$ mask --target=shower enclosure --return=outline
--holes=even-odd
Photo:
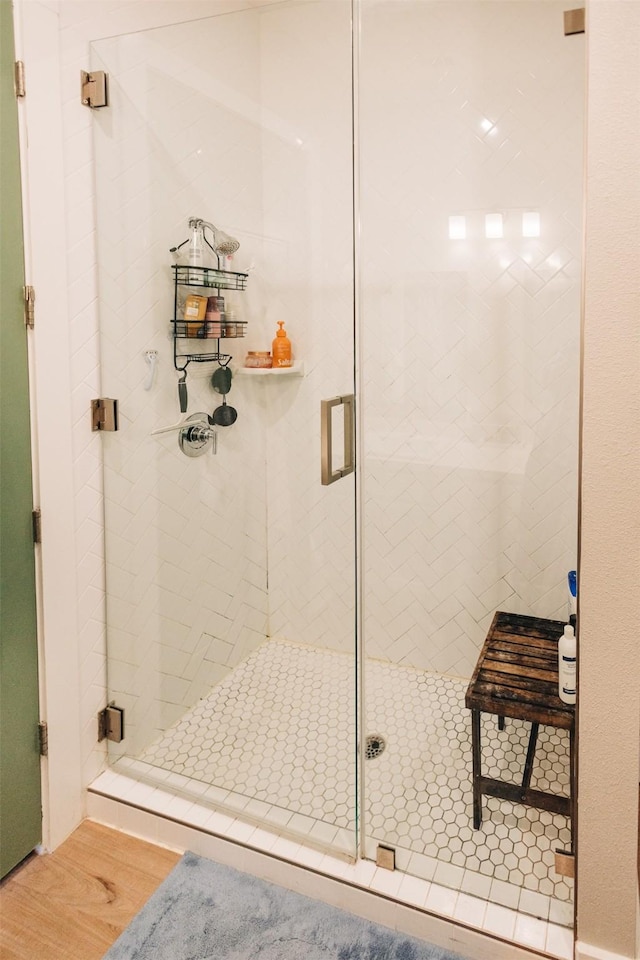
[[[495,880],[567,903],[572,882],[554,873],[554,849],[570,842],[566,817],[490,798],[481,831],[472,824],[470,725],[463,694],[496,609],[563,620],[567,614],[567,572],[575,567],[583,80],[583,39],[563,36],[561,4],[553,1],[314,0],[261,6],[94,43],[91,68],[109,73],[110,107],[94,112],[103,393],[119,400],[119,430],[104,435],[109,698],[125,711],[125,739],[108,745],[116,770],[348,858],[376,858],[380,847],[394,851],[396,868],[447,884],[462,870],[478,875],[478,893]],[[247,336],[177,340],[171,249],[186,239],[192,217],[211,221],[241,242],[226,270],[246,276],[245,289],[185,289],[223,297]],[[174,346],[186,357],[187,415],[206,420],[221,400],[210,384],[220,356],[233,372],[229,400],[239,417],[196,457],[185,455]],[[489,774],[517,780],[526,753],[527,725],[513,721],[501,732],[489,717],[484,728]],[[540,789],[568,790],[568,736],[542,728],[533,776]],[[246,353],[269,350],[280,319],[293,343],[294,366],[287,372],[245,368]],[[332,453],[336,482],[323,483],[321,437]],[[354,444],[356,469],[340,471]]]

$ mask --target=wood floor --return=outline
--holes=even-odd
[[[32,857],[8,876],[0,886],[0,960],[99,960],[181,857],[177,854],[86,820],[53,854]]]

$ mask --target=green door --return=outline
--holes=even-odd
[[[38,688],[34,556],[32,532],[32,494],[27,349],[23,302],[24,268],[17,113],[13,81],[14,58],[12,12],[10,0],[0,0],[0,415],[0,877],[22,860],[41,841],[40,761],[38,743]]]

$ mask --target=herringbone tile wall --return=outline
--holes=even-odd
[[[362,287],[362,379],[365,631],[367,655],[468,678],[495,609],[561,618],[566,615],[566,574],[576,564],[579,326],[584,50],[581,38],[563,36],[562,4],[554,3],[363,3],[360,54],[360,111]],[[486,236],[486,215],[502,217],[502,237]],[[449,237],[463,219],[466,237]],[[380,64],[401,64],[392,74]]]
[[[128,752],[137,752],[268,635],[337,650],[354,648],[354,478],[324,489],[319,482],[319,400],[353,389],[352,125],[349,5],[335,2],[255,10],[97,42],[93,62],[111,74],[112,110],[93,118],[97,166],[103,394],[121,399],[121,431],[104,439],[110,692],[129,710]],[[566,571],[575,566],[582,92],[580,40],[563,37],[560,3],[431,3],[363,3],[359,63],[360,374],[363,493],[365,639],[368,656],[468,677],[491,616],[497,607],[557,617],[565,613]],[[235,268],[251,272],[246,293],[234,299],[249,327],[245,341],[226,341],[237,371],[247,349],[268,349],[278,319],[284,319],[305,376],[301,379],[235,377],[229,401],[240,411],[236,425],[220,432],[218,454],[195,461],[181,456],[175,436],[150,437],[151,429],[178,421],[177,389],[168,330],[172,306],[169,248],[186,237],[188,217],[208,218],[241,239]],[[210,411],[219,401],[209,385],[210,365],[189,368],[189,411]],[[159,351],[157,377],[151,391],[143,389],[145,349]],[[523,237],[523,213],[539,213],[540,235]],[[485,215],[501,214],[503,237],[485,236]],[[466,239],[449,239],[450,217],[465,217]]]
[[[349,4],[333,3],[272,10],[263,19],[262,46],[262,93],[266,116],[276,116],[293,135],[293,142],[271,142],[264,176],[265,218],[269,230],[283,238],[289,251],[290,270],[281,285],[282,307],[295,353],[304,361],[306,374],[302,381],[263,383],[268,402],[267,474],[270,636],[354,653],[355,574],[354,479],[352,475],[328,487],[320,484],[320,400],[354,392],[353,302],[351,45]]]

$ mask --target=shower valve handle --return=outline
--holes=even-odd
[[[213,454],[217,453],[217,433],[213,428],[206,413],[197,413],[176,424],[156,429],[151,432],[152,436],[175,432],[179,433],[178,440],[180,450],[188,457],[197,457],[206,453],[210,447]]]
[[[209,429],[208,417],[205,413],[200,415],[195,415],[195,419],[191,417],[181,421],[173,425],[162,427],[151,431],[151,436],[153,436],[175,432],[182,430],[189,431],[193,430],[198,426]],[[193,423],[188,422],[193,419]]]

